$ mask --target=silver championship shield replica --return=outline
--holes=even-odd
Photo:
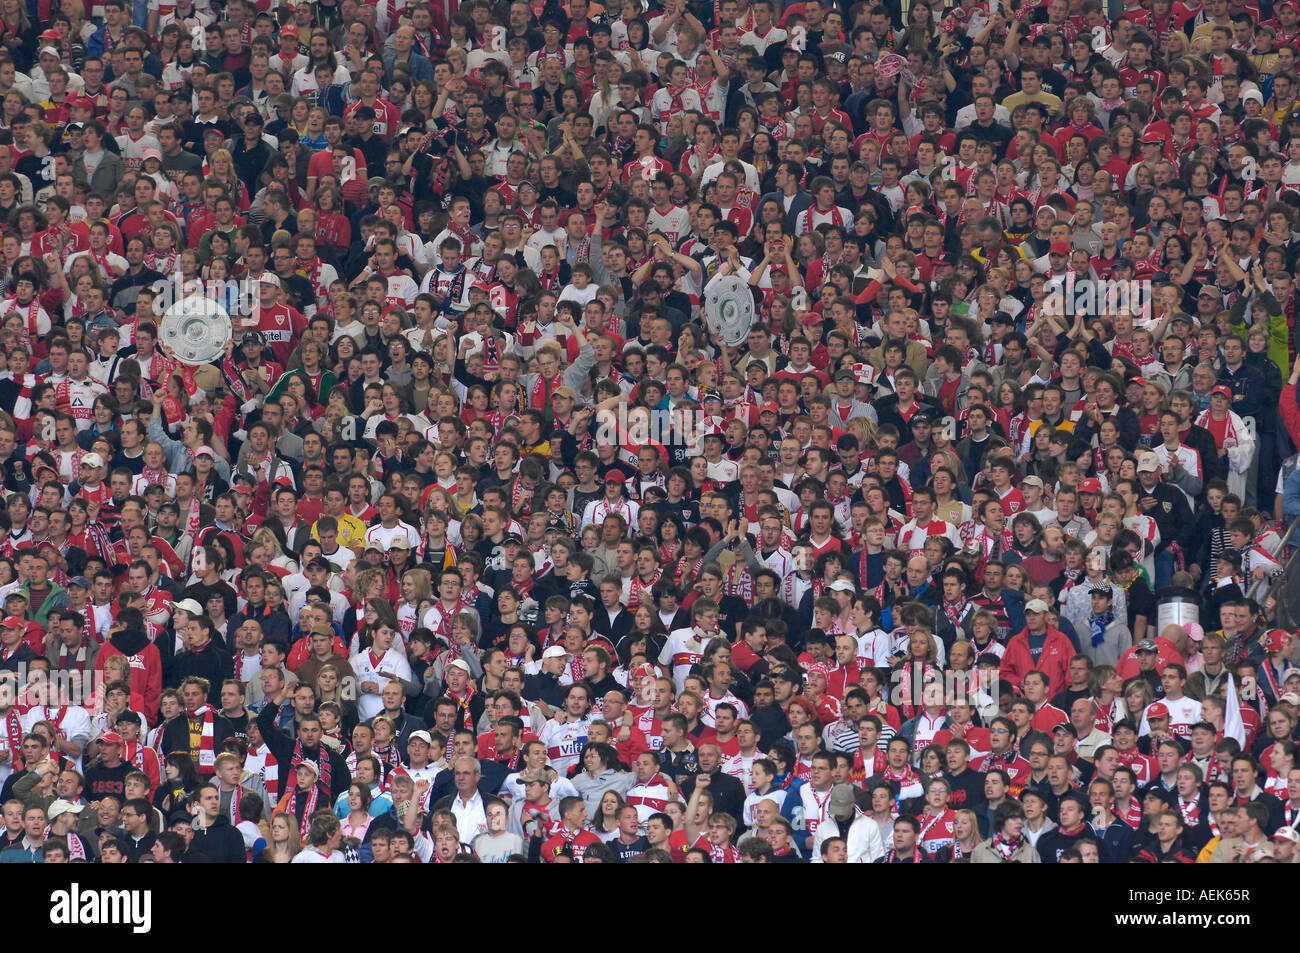
[[[754,320],[755,314],[754,299],[749,284],[736,275],[725,275],[712,279],[707,289],[703,306],[704,315],[711,332],[722,339],[729,346],[736,346],[744,342]]]
[[[203,296],[191,296],[174,303],[164,314],[159,326],[161,343],[171,348],[176,360],[187,365],[205,365],[217,360],[223,355],[225,345],[232,335],[231,320],[226,310],[214,301]]]

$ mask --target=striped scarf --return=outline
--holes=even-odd
[[[385,778],[401,764],[399,751],[396,743],[385,746],[372,746],[370,753],[380,762],[381,770]]]
[[[6,741],[10,754],[11,768],[17,769],[21,763],[21,743],[23,734],[18,712],[15,707],[11,707],[4,716]]]
[[[211,775],[215,773],[214,719],[211,705],[204,705],[192,712],[187,712],[187,720],[199,719],[202,723],[197,761],[198,768],[201,775]]]
[[[75,670],[80,673],[84,673],[86,664],[87,643],[84,639],[76,653],[74,661]],[[59,668],[62,672],[67,670],[68,649],[66,645],[60,643],[59,652]],[[93,614],[87,612],[85,617],[88,625]]]
[[[279,764],[276,758],[269,748],[265,748],[263,753],[251,748],[249,753],[255,755],[264,753],[265,757],[261,774],[261,779],[270,795],[274,798],[278,798],[280,785]]]
[[[992,844],[993,848],[1003,860],[1009,860],[1019,847],[1023,840],[1023,836],[1016,838],[1004,838],[1000,833],[993,837]]]
[[[306,839],[309,835],[311,819],[317,808],[320,789],[320,782],[318,778],[318,783],[311,788],[306,794],[306,798],[299,821],[300,838]],[[292,795],[294,799],[292,806],[296,807],[298,792],[296,788]]]
[[[317,782],[313,790],[322,789],[328,798],[332,789],[331,780],[331,765],[327,749],[322,744],[318,749],[318,758],[319,756]],[[295,741],[292,757],[290,762],[293,767],[308,759],[303,752],[301,741]]]

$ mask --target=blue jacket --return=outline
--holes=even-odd
[[[1130,841],[1133,831],[1127,824],[1117,818],[1103,831],[1098,831],[1095,825],[1090,824],[1097,837],[1101,863],[1126,863],[1129,857]]]
[[[433,79],[433,69],[429,60],[421,55],[410,52],[408,66],[413,79],[417,81],[424,79]],[[384,59],[385,79],[387,83],[391,83],[393,76],[396,56]]]
[[[21,847],[19,843],[0,852],[0,863],[43,863],[43,851],[39,848],[34,850]]]
[[[1228,386],[1232,389],[1234,395],[1230,409],[1241,417],[1254,416],[1260,409],[1264,381],[1260,371],[1248,363],[1244,362],[1235,373],[1225,366],[1219,370],[1216,383]]]
[[[1295,467],[1285,479],[1282,499],[1284,516],[1285,520],[1292,520],[1300,516],[1300,467]]]

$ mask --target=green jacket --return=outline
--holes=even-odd
[[[1288,345],[1289,339],[1289,330],[1283,308],[1272,293],[1264,292],[1257,297],[1265,307],[1269,316],[1268,321],[1270,340],[1268,351],[1269,358],[1277,364],[1284,382],[1288,379],[1290,374]],[[1230,314],[1232,332],[1245,339],[1250,329],[1246,321],[1247,301],[1252,300],[1242,294],[1233,305]]]
[[[57,608],[65,608],[69,603],[66,591],[51,581],[51,589],[41,606],[29,605],[29,614],[32,619],[44,627],[47,625],[47,619],[49,612]],[[30,583],[22,583],[21,589],[31,600]]]
[[[288,381],[295,376],[300,378],[305,382],[307,394],[313,398],[317,404],[325,404],[330,391],[338,382],[336,377],[330,370],[323,371],[318,391],[313,387],[310,377],[300,367],[282,375],[265,398],[269,401],[277,400],[281,394],[286,393]]]

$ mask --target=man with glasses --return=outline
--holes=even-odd
[[[147,800],[140,797],[126,801],[120,812],[120,820],[127,836],[125,840],[129,848],[129,862],[136,863],[146,853],[150,853],[158,837],[151,829],[153,809]]]

